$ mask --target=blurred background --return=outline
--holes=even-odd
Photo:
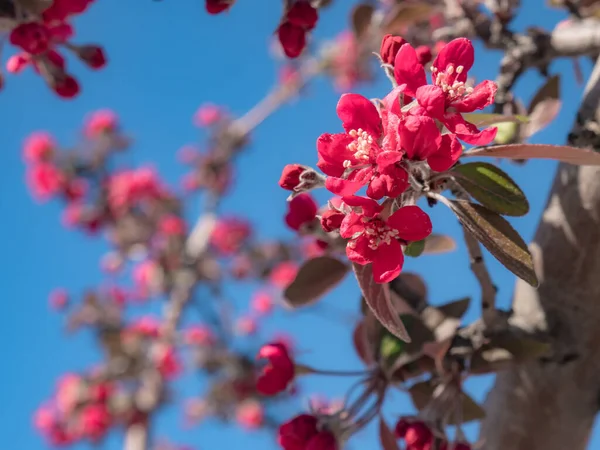
[[[132,149],[117,159],[126,167],[150,163],[177,190],[187,169],[176,160],[176,151],[184,145],[202,143],[202,131],[193,126],[192,118],[199,105],[207,101],[224,106],[234,114],[243,114],[265,95],[276,81],[283,61],[276,56],[273,31],[280,18],[280,2],[238,1],[228,14],[208,16],[200,0],[129,1],[101,0],[75,21],[76,42],[102,44],[110,61],[104,70],[93,72],[70,60],[83,92],[70,102],[57,98],[32,71],[16,76],[7,76],[4,90],[0,95],[0,131],[2,175],[0,179],[0,202],[4,217],[0,225],[4,239],[0,269],[5,310],[0,336],[5,347],[5,358],[0,375],[0,428],[6,448],[34,450],[48,448],[42,437],[33,430],[32,415],[41,402],[52,394],[56,380],[66,372],[84,370],[101,358],[90,333],[83,332],[67,336],[63,330],[63,317],[48,307],[48,294],[58,286],[78,295],[88,288],[106,281],[98,263],[109,248],[105,240],[62,227],[58,203],[37,204],[28,193],[24,180],[25,166],[20,155],[23,139],[34,130],[48,130],[65,148],[79,143],[82,122],[87,113],[104,107],[114,110],[119,116],[123,129],[134,141]],[[253,132],[251,145],[236,162],[234,187],[220,207],[220,213],[248,217],[258,235],[267,238],[291,238],[294,234],[283,225],[287,193],[276,185],[285,163],[316,164],[315,140],[322,133],[342,130],[334,109],[339,96],[330,80],[322,76],[308,86],[303,94],[267,120]],[[322,369],[357,370],[362,366],[352,346],[351,331],[359,310],[359,293],[351,275],[319,304],[294,314],[282,308],[259,324],[258,343],[283,330],[294,338],[298,360]],[[248,431],[209,420],[196,427],[185,427],[181,403],[176,402],[161,411],[153,432],[157,438],[196,449],[235,448],[244,445],[260,449],[276,448],[273,434],[266,431]],[[404,270],[419,273],[428,283],[430,303],[437,304],[472,295],[473,299],[466,321],[479,316],[478,287],[468,267],[468,258],[461,244],[458,250],[448,254],[408,258]],[[532,207],[528,216],[510,221],[529,242],[544,206],[555,164],[550,162],[528,162],[524,167],[502,161],[502,166],[526,192]],[[532,142],[562,144],[570,129],[583,86],[576,83],[571,61],[561,61],[552,65],[549,72],[562,74],[563,107],[556,121],[533,138]],[[306,377],[299,380],[300,402],[282,405],[276,419],[283,421],[304,410],[307,398],[316,395],[329,399],[341,399],[352,382],[352,378]],[[320,14],[319,24],[313,35],[313,45],[332,38],[348,28],[351,0],[337,0]],[[566,15],[535,0],[524,0],[517,27],[533,25],[551,29]],[[472,74],[477,80],[495,79],[501,53],[476,46],[476,62]],[[509,308],[515,277],[486,254],[495,284],[499,286],[499,307]],[[457,221],[442,205],[430,210],[435,232],[448,234],[461,243],[461,231]],[[176,382],[176,401],[201,394],[204,380],[188,372]],[[409,398],[397,391],[385,403],[389,422],[413,410]],[[239,311],[244,311],[256,286],[251,283],[231,285],[229,293]],[[381,72],[375,81],[352,89],[369,97],[383,97],[391,86]],[[542,82],[542,76],[530,72],[521,79],[515,92],[527,102]],[[468,380],[467,388],[476,400],[483,400],[494,378],[485,376]],[[349,448],[379,445],[372,426],[352,439]],[[121,447],[122,434],[113,432],[100,448],[115,449]],[[186,205],[186,217],[193,223],[201,209],[193,200]],[[160,302],[151,302],[139,307],[139,313],[161,312]],[[478,432],[475,426],[465,427],[469,438],[475,440]],[[600,431],[593,436],[591,448],[600,447]],[[319,191],[314,196],[323,204],[329,195]],[[586,60],[582,65],[586,76],[591,68]],[[4,62],[13,49],[6,49]],[[73,448],[88,448],[80,443]]]

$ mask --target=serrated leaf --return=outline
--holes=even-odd
[[[518,186],[507,174],[497,167],[492,164],[481,162],[475,162],[458,165],[450,172],[455,178],[456,182],[476,200],[489,209],[498,213],[513,216],[524,216],[529,210],[529,204],[523,192]]]
[[[545,144],[510,144],[477,148],[462,153],[464,157],[486,157],[510,159],[546,159],[559,161],[575,165],[589,165],[596,166],[600,165],[600,153],[581,148],[566,146],[560,146]]]
[[[369,4],[358,4],[352,9],[351,16],[352,30],[356,38],[360,39],[365,33],[368,29],[371,23],[372,16],[375,10],[373,6]]]
[[[437,234],[433,233],[425,239],[425,246],[422,254],[440,254],[449,252],[453,251],[457,248],[457,244],[452,237],[445,235]]]
[[[372,268],[371,264],[365,265],[360,265],[353,262],[353,267],[360,289],[367,304],[379,322],[394,335],[406,342],[412,341],[399,317],[399,313],[393,305],[391,299],[388,285],[376,283],[373,278]]]
[[[312,304],[341,282],[348,271],[348,266],[342,262],[334,258],[327,256],[322,256],[308,260],[304,263],[298,272],[293,282],[284,290],[284,299],[287,305],[295,308],[305,306]]]
[[[430,402],[434,392],[435,388],[431,382],[432,381],[424,381],[413,384],[408,390],[409,394],[414,405],[416,409],[420,411],[424,409]]]
[[[526,123],[530,120],[527,116],[519,115],[508,115],[492,113],[466,113],[462,115],[465,120],[472,123],[478,127],[484,127],[492,125],[499,123],[504,123],[508,122],[513,123]]]
[[[499,215],[482,206],[463,200],[447,200],[443,201],[448,205],[468,231],[474,235],[494,257],[513,273],[536,288],[539,283],[533,265],[533,261],[526,244],[521,237],[507,221]]]
[[[425,240],[420,240],[422,241],[413,241],[411,242],[405,247],[404,252],[405,255],[411,257],[416,257],[420,256],[423,252],[425,248]]]
[[[404,26],[426,19],[432,15],[436,11],[435,7],[429,4],[416,1],[414,2],[397,4],[384,20],[383,29],[383,34],[396,34],[401,33]]]
[[[471,299],[470,297],[466,297],[458,300],[441,305],[436,307],[444,316],[459,319],[461,319],[469,308]]]
[[[381,445],[383,450],[401,450],[397,442],[396,437],[382,417],[380,417],[379,426],[379,436]]]

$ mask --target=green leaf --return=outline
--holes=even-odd
[[[340,282],[344,277],[348,271],[348,266],[337,259],[327,256],[322,256],[308,260],[304,263],[298,272],[295,279],[284,291],[284,299],[286,304],[294,308],[305,306],[312,304]]]
[[[416,257],[420,256],[423,252],[425,248],[425,240],[421,240],[419,241],[415,241],[411,242],[406,246],[404,250],[404,255],[412,257]]]
[[[458,165],[450,172],[455,178],[456,182],[476,200],[489,209],[498,213],[513,216],[524,216],[529,210],[529,204],[523,192],[513,180],[504,172],[492,164],[481,162],[475,162]]]
[[[483,127],[493,125],[499,123],[504,123],[508,122],[515,123],[527,123],[529,119],[527,116],[519,115],[507,115],[491,113],[466,113],[462,115],[465,120],[474,124],[478,127]]]
[[[461,157],[485,157],[515,159],[519,160],[524,159],[547,159],[559,161],[575,165],[591,165],[596,166],[600,165],[600,153],[590,150],[576,147],[542,144],[509,144],[476,148],[463,153]]]
[[[449,200],[440,196],[442,200],[456,215],[465,228],[476,237],[495,258],[513,273],[536,288],[539,283],[533,265],[533,259],[525,243],[521,237],[507,221],[499,215],[480,205],[461,200]]]
[[[371,264],[363,265],[353,263],[353,267],[357,280],[365,301],[379,322],[389,331],[394,335],[406,342],[410,342],[411,339],[399,317],[399,313],[392,303],[388,284],[381,284],[374,282]]]
[[[383,336],[380,345],[380,355],[383,360],[389,363],[394,361],[400,354],[404,352],[405,348],[405,343],[387,331]]]

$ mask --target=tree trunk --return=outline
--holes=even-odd
[[[576,167],[560,163],[547,205],[531,247],[541,284],[537,290],[519,280],[516,286],[513,304],[514,322],[525,329],[546,331],[552,340],[554,352],[549,360],[534,362],[499,373],[486,401],[487,416],[481,427],[481,437],[485,450],[582,450],[586,448],[600,401],[600,167]],[[598,138],[589,133],[590,126],[597,126],[600,94],[600,61],[596,66],[588,84],[578,116],[569,139],[572,144],[583,145],[586,137],[588,145]]]

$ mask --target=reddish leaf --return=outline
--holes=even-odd
[[[383,326],[400,339],[406,342],[410,342],[411,340],[400,318],[400,314],[392,304],[389,288],[388,284],[379,284],[374,281],[373,277],[371,264],[367,265],[360,265],[353,262],[353,268],[365,301],[375,316]]]
[[[383,418],[384,417],[380,417],[379,426],[379,435],[381,444],[383,450],[401,450],[397,442],[394,434],[389,427]]]
[[[600,165],[600,153],[585,149],[567,146],[560,146],[545,144],[510,144],[496,146],[477,148],[463,153],[463,157],[485,157],[515,159],[546,159],[555,160],[575,165],[591,165],[595,166]]]
[[[334,258],[327,256],[322,256],[308,260],[304,263],[298,272],[294,281],[284,290],[284,299],[288,305],[295,308],[312,304],[340,282],[344,277],[348,271],[348,267],[340,261]]]
[[[353,333],[353,343],[357,354],[362,361],[366,365],[372,365],[375,361],[373,345],[370,342],[369,337],[367,331],[368,326],[366,322],[367,318],[364,318],[359,321],[356,326]]]

